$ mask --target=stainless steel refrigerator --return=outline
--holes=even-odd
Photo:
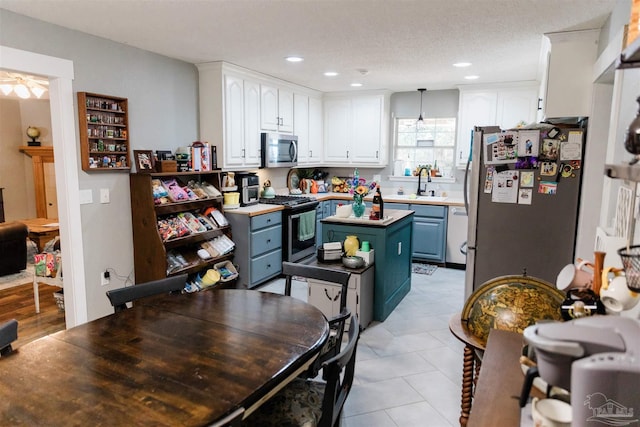
[[[538,125],[538,129],[527,129],[525,133],[519,133],[515,143],[496,127],[474,128],[470,164],[467,168],[468,225],[465,293],[467,297],[486,282],[499,276],[527,274],[553,283],[563,266],[574,261],[576,237],[585,146],[586,118],[581,127],[572,128]]]

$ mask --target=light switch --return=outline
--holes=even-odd
[[[109,189],[107,188],[102,188],[104,189],[100,189],[100,203],[110,203],[110,198]]]

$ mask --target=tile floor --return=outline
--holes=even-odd
[[[384,322],[373,322],[362,332],[358,347],[354,385],[343,410],[343,427],[410,427],[414,426],[447,427],[459,425],[463,345],[449,332],[448,323],[452,315],[462,310],[464,303],[464,270],[438,268],[432,275],[412,274],[412,290]],[[307,300],[307,283],[293,281],[292,296]],[[279,279],[262,286],[259,290],[283,293],[284,279]]]

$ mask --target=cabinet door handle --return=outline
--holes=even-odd
[[[268,238],[267,243],[270,243],[271,241],[271,239],[269,239]]]
[[[333,299],[329,296],[327,288],[325,288],[324,291],[327,298],[331,301]]]
[[[538,110],[542,110],[541,104],[543,100],[542,98],[538,98],[538,104],[537,108]]]
[[[338,292],[334,299],[333,300],[333,301],[337,301],[340,296],[341,296],[341,292]]]
[[[349,150],[347,150],[346,157],[349,158]]]
[[[245,154],[246,149],[243,148],[242,151],[242,157],[245,158],[246,157]]]

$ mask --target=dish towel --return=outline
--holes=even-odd
[[[312,211],[301,213],[299,219],[298,233],[298,237],[299,241],[305,241],[311,239],[315,237],[316,215],[316,211],[312,209]]]

